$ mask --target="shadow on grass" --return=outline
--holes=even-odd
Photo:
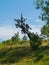
[[[29,56],[30,52],[31,54],[31,49],[28,47],[18,47],[16,48],[8,49],[8,52],[7,49],[3,49],[3,51],[0,51],[0,63],[3,63],[1,64],[6,63],[13,63],[18,62],[25,57]]]
[[[35,50],[30,51],[32,50],[28,47],[20,47],[7,49],[2,49],[4,50],[0,51],[0,63],[4,64],[5,63],[13,63],[18,62],[25,57],[29,57],[33,59],[34,57],[34,62],[38,62],[40,60],[45,56],[43,55],[49,55],[49,46],[44,46],[46,47],[41,47]]]
[[[34,62],[37,62],[41,60],[45,55],[49,55],[49,46],[41,47],[43,46],[40,47],[34,51],[32,52],[34,52],[34,56],[32,57],[35,57]]]

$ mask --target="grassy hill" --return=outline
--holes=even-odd
[[[49,42],[49,41],[45,41],[41,43],[44,43],[42,44],[43,46],[36,50],[34,50],[32,51],[30,47],[29,41],[17,41],[16,43],[14,42],[6,42],[5,44],[5,42],[1,44],[0,45],[0,65],[49,65],[49,44],[48,46],[46,45],[45,47],[45,44],[48,44]]]

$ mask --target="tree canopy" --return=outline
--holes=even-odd
[[[41,33],[46,35],[49,36],[49,0],[36,0],[36,8],[41,10],[42,12],[40,17],[41,19],[42,20],[46,22],[46,24],[42,27],[41,32]]]
[[[41,40],[38,35],[35,34],[30,32],[30,31],[28,30],[32,28],[27,24],[25,22],[26,18],[23,18],[22,14],[21,13],[21,18],[19,19],[14,19],[16,22],[15,26],[16,24],[16,28],[21,28],[21,32],[28,35],[28,36],[30,40],[30,44],[31,48],[34,48],[34,50],[36,46],[37,48],[40,44]]]

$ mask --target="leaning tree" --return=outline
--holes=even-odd
[[[27,24],[26,23],[25,21],[28,19],[24,18],[23,17],[21,13],[21,18],[19,19],[14,19],[16,22],[15,26],[16,24],[16,28],[21,28],[21,32],[28,35],[28,36],[30,40],[30,46],[33,50],[34,49],[38,48],[41,43],[41,40],[38,35],[30,32],[30,31],[28,30],[32,28]]]

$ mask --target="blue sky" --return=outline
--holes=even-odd
[[[39,16],[41,12],[40,10],[36,10],[35,6],[36,7],[34,0],[0,0],[0,41],[5,40],[11,38],[14,34],[15,33],[19,30],[15,28],[15,23],[14,19],[17,18],[19,18],[21,14],[22,13],[24,17],[26,17],[28,19],[27,22],[32,28],[32,32],[36,32],[40,33],[40,27],[43,26],[44,22],[41,22],[40,18],[39,20]],[[20,38],[22,34],[20,33]],[[20,30],[18,31],[20,32]]]

